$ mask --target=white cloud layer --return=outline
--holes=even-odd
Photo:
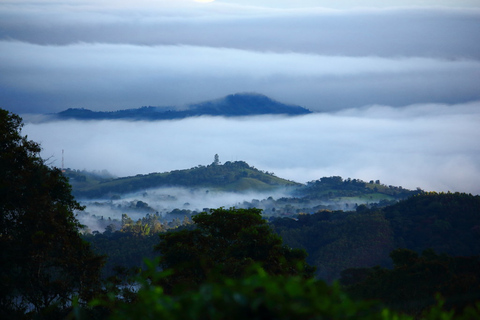
[[[276,118],[232,119],[204,118],[167,122],[59,122],[27,125],[25,131],[45,146],[44,154],[58,164],[61,149],[65,149],[67,166],[80,169],[106,169],[121,175],[186,168],[211,162],[213,155],[218,152],[224,160],[244,160],[258,167],[301,182],[331,175],[365,179],[380,179],[386,183],[432,190],[456,190],[478,193],[479,166],[480,36],[480,2],[473,0],[357,0],[328,1],[324,0],[219,0],[209,3],[199,3],[192,0],[70,0],[3,0],[0,4],[0,107],[19,114],[57,112],[74,106],[101,111],[148,106],[180,105],[214,99],[236,92],[259,92],[282,102],[301,105],[315,111],[330,112],[292,119]]]
[[[331,114],[315,114],[294,118],[272,117],[259,117],[236,119],[214,118],[195,118],[178,121],[144,122],[106,121],[83,122],[73,121],[27,124],[24,130],[31,139],[41,142],[44,149],[43,155],[55,165],[61,166],[61,150],[65,149],[65,166],[76,169],[98,170],[107,169],[120,176],[188,168],[212,163],[214,154],[219,153],[221,162],[243,160],[260,169],[275,172],[278,176],[300,182],[315,180],[325,176],[337,175],[365,180],[378,179],[385,183],[413,189],[419,187],[426,190],[445,191],[459,191],[480,194],[480,147],[478,143],[480,136],[480,102],[459,105],[416,105],[400,108],[377,106]]]

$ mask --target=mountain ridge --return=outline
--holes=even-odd
[[[187,105],[186,108],[179,109],[175,107],[160,107],[146,106],[134,109],[128,109],[113,111],[94,111],[82,108],[71,108],[49,116],[58,119],[97,120],[114,120],[118,119],[137,120],[165,120],[182,119],[191,117],[206,116],[215,116],[234,117],[264,115],[280,115],[297,116],[311,113],[313,112],[300,106],[281,103],[262,94],[254,93],[238,93],[228,95],[222,98]]]

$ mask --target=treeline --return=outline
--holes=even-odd
[[[386,196],[390,196],[390,199],[404,199],[423,192],[421,189],[417,188],[417,190],[410,190],[403,188],[400,186],[388,186],[380,183],[380,180],[373,180],[366,182],[360,179],[353,179],[349,178],[345,179],[339,176],[332,176],[330,177],[324,177],[318,180],[309,182],[302,188],[297,191],[297,194],[301,195],[305,199],[331,199],[334,197],[368,197],[365,199],[374,199],[374,196],[380,194]]]

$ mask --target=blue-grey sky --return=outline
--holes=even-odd
[[[388,184],[431,190],[480,193],[480,40],[480,0],[352,1],[294,0],[220,0],[205,2],[190,0],[1,0],[0,5],[0,107],[33,119],[32,114],[57,112],[74,106],[95,110],[113,110],[146,106],[178,106],[217,98],[237,92],[259,92],[282,102],[300,105],[323,113],[292,119],[262,117],[242,120],[205,118],[166,122],[69,122],[27,123],[24,130],[32,139],[42,143],[44,156],[57,166],[61,165],[61,149],[65,150],[66,166],[76,169],[99,170],[106,169],[118,175],[168,171],[210,163],[217,152],[223,161],[244,160],[259,168],[296,181],[304,182],[332,175],[370,180],[378,179]]]

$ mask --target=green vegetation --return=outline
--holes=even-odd
[[[307,262],[317,268],[317,276],[330,282],[339,278],[341,271],[347,268],[358,267],[367,267],[377,265],[388,265],[388,254],[394,247],[393,232],[388,221],[379,213],[360,214],[352,212],[332,211],[321,211],[311,215],[307,214],[298,215],[295,219],[289,218],[275,219],[270,222],[288,246],[305,249],[309,254]]]
[[[171,221],[167,222],[157,215],[148,215],[141,219],[134,221],[126,214],[122,214],[122,219],[119,223],[119,228],[115,231],[115,224],[108,224],[104,232],[84,233],[83,239],[91,243],[93,251],[106,256],[106,262],[103,271],[103,276],[107,278],[115,275],[117,268],[128,270],[136,270],[147,267],[143,262],[144,258],[153,259],[159,254],[154,251],[154,247],[158,242],[158,237],[159,233],[169,230],[179,230],[192,227],[192,221],[187,215],[178,215],[184,219],[175,218]]]
[[[100,288],[99,276],[103,262],[103,258],[94,254],[89,244],[81,239],[79,232],[81,226],[72,212],[83,209],[72,197],[70,187],[59,169],[51,169],[39,156],[40,146],[20,134],[22,125],[21,118],[0,108],[0,245],[1,249],[0,274],[0,308],[2,319],[14,319],[32,310],[36,315],[51,319],[60,317],[76,296],[82,304],[93,298]]]
[[[344,179],[338,176],[334,176],[330,177],[324,177],[318,180],[307,183],[308,184],[296,192],[306,200],[320,199],[329,200],[336,198],[343,198],[344,201],[352,198],[362,200],[366,200],[366,202],[377,202],[381,200],[395,200],[404,199],[416,194],[423,192],[418,189],[414,191],[402,188],[403,187],[388,186],[381,184],[379,180],[375,181],[365,182],[359,179]]]
[[[395,312],[377,302],[352,299],[336,284],[330,286],[321,281],[295,276],[277,276],[269,275],[260,268],[243,278],[235,279],[218,277],[214,281],[206,280],[197,289],[182,292],[174,295],[166,294],[162,287],[155,284],[165,276],[155,270],[155,263],[150,263],[150,267],[138,280],[141,286],[134,301],[117,300],[112,296],[96,300],[92,305],[93,309],[101,307],[111,312],[109,319],[115,320],[128,319],[237,319],[341,319],[364,320],[411,320],[415,319],[434,320],[465,320],[478,319],[480,315],[480,303],[468,307],[456,314],[443,309],[443,303],[441,299],[431,308],[426,310],[418,317]],[[91,312],[86,314],[84,319],[90,319]],[[77,315],[82,315],[82,310],[77,310]],[[212,274],[211,279],[216,275]]]
[[[161,253],[160,266],[164,269],[173,269],[175,273],[163,279],[162,286],[168,291],[182,287],[197,286],[206,280],[212,272],[219,275],[231,278],[242,278],[253,264],[259,264],[267,273],[277,275],[302,275],[306,277],[312,276],[314,269],[305,263],[306,252],[299,249],[291,249],[281,244],[282,240],[277,234],[273,233],[265,220],[261,218],[261,211],[257,209],[226,209],[220,208],[208,213],[204,212],[192,217],[195,224],[195,229],[169,232],[160,235],[160,243],[154,248]]]
[[[474,301],[480,301],[480,257],[451,257],[444,254],[438,255],[432,249],[424,250],[420,256],[414,251],[406,249],[398,249],[391,252],[390,256],[393,261],[394,266],[391,270],[378,267],[358,269],[348,269],[343,271],[341,280],[347,293],[354,297],[361,299],[373,299],[380,300],[390,308],[414,315],[419,315],[435,304],[435,295],[439,294],[445,298],[445,308],[450,309],[463,310]]]
[[[163,254],[157,262],[148,262],[148,269],[136,279],[141,286],[133,299],[108,295],[93,302],[91,312],[99,307],[107,309],[111,319],[154,319],[158,318],[185,319],[209,318],[214,319],[274,318],[283,319],[311,318],[318,319],[471,319],[480,316],[478,258],[453,258],[437,255],[431,250],[425,251],[421,259],[415,252],[407,250],[396,250],[391,253],[396,268],[392,271],[380,268],[349,269],[342,273],[342,289],[338,284],[328,285],[324,282],[308,276],[309,272],[305,273],[305,255],[299,251],[279,247],[281,241],[271,233],[259,216],[259,210],[217,209],[212,214],[202,213],[193,217],[198,228],[191,230],[171,231],[160,236],[160,242],[157,247]],[[446,304],[442,299],[435,301],[435,293],[442,293],[447,297]],[[159,272],[157,266],[158,262],[165,271]],[[382,300],[375,303],[372,298]],[[129,291],[127,297],[132,297]]]
[[[272,219],[271,223],[287,245],[296,248],[304,248],[309,254],[307,262],[317,267],[317,275],[329,281],[338,279],[341,271],[348,268],[369,267],[377,265],[386,267],[391,265],[388,253],[395,248],[405,248],[419,252],[431,248],[438,252],[456,256],[472,256],[480,254],[480,197],[461,193],[422,193],[387,207],[370,209],[365,206],[359,206],[355,212],[332,211],[325,210],[312,214],[302,214],[288,218]]]
[[[82,177],[81,173],[77,171],[67,170],[65,174],[69,177],[74,188],[73,193],[76,197],[91,198],[111,197],[117,195],[154,188],[176,186],[192,188],[208,188],[225,191],[240,191],[251,190],[258,191],[273,190],[280,187],[291,187],[300,185],[294,182],[279,178],[271,174],[263,172],[253,167],[242,161],[237,161],[233,162],[227,162],[222,165],[213,163],[207,166],[198,166],[194,168],[183,170],[178,170],[162,173],[154,173],[114,179],[108,179],[96,180],[90,176]]]
[[[480,254],[480,196],[462,193],[439,193],[431,192],[415,196],[383,209],[383,213],[391,225],[395,236],[395,247],[401,247],[420,252],[427,248],[431,248],[438,252],[453,255],[467,256]]]

